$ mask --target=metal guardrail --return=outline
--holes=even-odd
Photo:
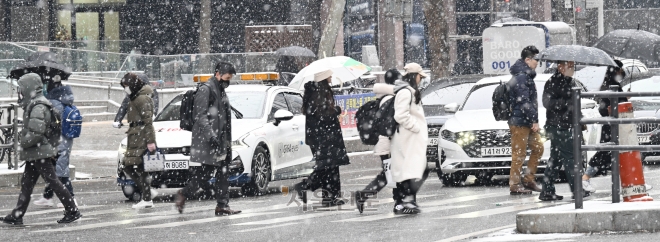
[[[0,125],[0,129],[6,129],[10,128],[13,129],[12,137],[11,138],[11,142],[7,142],[4,144],[0,144],[0,149],[12,149],[11,156],[8,157],[8,169],[12,169],[17,170],[19,166],[18,152],[19,145],[18,141],[19,129],[23,127],[23,125],[18,123],[18,117],[17,112],[18,108],[18,104],[11,103],[13,104],[0,105],[0,110],[7,110],[7,124],[3,125]],[[14,164],[11,163],[13,158]],[[10,155],[9,153],[5,155]]]
[[[620,203],[620,178],[619,155],[620,151],[628,151],[632,150],[647,151],[660,151],[660,145],[629,145],[619,146],[619,124],[625,124],[648,123],[660,123],[660,118],[619,118],[618,104],[621,97],[645,97],[660,96],[660,92],[617,92],[618,86],[610,86],[610,91],[594,92],[587,92],[581,93],[580,88],[573,88],[572,93],[572,102],[574,107],[581,107],[581,98],[606,98],[610,99],[611,109],[610,117],[594,118],[580,118],[580,108],[574,108],[572,121],[573,127],[579,127],[584,124],[611,124],[612,143],[601,145],[581,145],[582,134],[581,129],[573,128],[573,146],[575,164],[573,168],[574,174],[574,181],[575,209],[583,209],[583,190],[581,185],[582,179],[582,151],[612,151],[612,203]]]

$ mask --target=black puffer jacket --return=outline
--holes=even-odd
[[[573,114],[574,107],[571,100],[571,90],[575,83],[573,78],[564,76],[560,73],[555,73],[545,85],[542,99],[543,105],[546,109],[546,126],[554,126],[563,129],[572,128]]]
[[[511,67],[510,72],[513,76],[512,80],[508,83],[509,89],[509,100],[511,105],[512,111],[511,117],[508,122],[509,125],[531,127],[534,123],[538,123],[538,98],[536,86],[534,80],[536,76],[536,72],[529,67],[523,60],[519,60]]]

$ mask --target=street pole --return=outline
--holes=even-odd
[[[582,179],[582,174],[581,170],[583,166],[582,163],[581,141],[582,137],[582,133],[580,121],[581,118],[580,113],[581,108],[580,91],[580,87],[576,87],[572,90],[573,116],[573,121],[572,119],[573,126],[572,130],[573,142],[573,150],[574,168],[573,166],[574,189],[573,193],[575,200],[575,209],[583,209],[583,202]],[[570,172],[567,167],[565,167],[566,172]]]
[[[613,160],[612,165],[612,203],[620,203],[620,162],[619,157],[620,151],[613,151],[611,152]],[[611,142],[614,142],[614,145],[618,146],[620,142],[619,141],[619,124],[611,124]],[[617,119],[619,118],[619,112],[618,110],[619,98],[610,98],[611,116]],[[610,91],[614,92],[618,92],[618,86],[610,86]]]
[[[580,45],[586,45],[588,41],[587,40],[586,16],[587,17],[586,11],[587,13],[586,4],[586,0],[575,0],[575,7],[576,19],[575,26],[576,30],[577,44]]]

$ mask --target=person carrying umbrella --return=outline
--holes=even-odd
[[[342,199],[339,166],[350,164],[348,155],[346,150],[338,117],[341,113],[341,108],[335,105],[335,101],[330,84],[333,73],[330,69],[314,74],[314,82],[308,82],[304,84],[304,91],[302,112],[306,117],[306,142],[310,147],[316,162],[314,170],[307,179],[295,185],[295,189],[300,199],[306,204],[307,200],[306,191],[314,191],[320,188],[323,189],[322,194],[322,206],[336,206],[345,204],[347,202]]]

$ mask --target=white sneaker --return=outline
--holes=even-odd
[[[654,188],[653,187],[653,186],[649,184],[645,184],[646,191],[648,191]]]
[[[64,205],[62,203],[58,203],[57,206],[59,208],[64,208]],[[78,205],[76,199],[74,197],[74,203],[77,207]]]
[[[583,190],[586,191],[590,192],[591,193],[595,193],[596,191],[596,189],[591,185],[590,180],[583,180],[582,182]]]
[[[137,209],[152,208],[154,207],[153,201],[145,201],[143,200],[138,203],[132,206],[133,209]]]
[[[34,205],[48,207],[55,207],[55,202],[54,204],[52,197],[51,199],[47,199],[43,197],[33,203]]]

